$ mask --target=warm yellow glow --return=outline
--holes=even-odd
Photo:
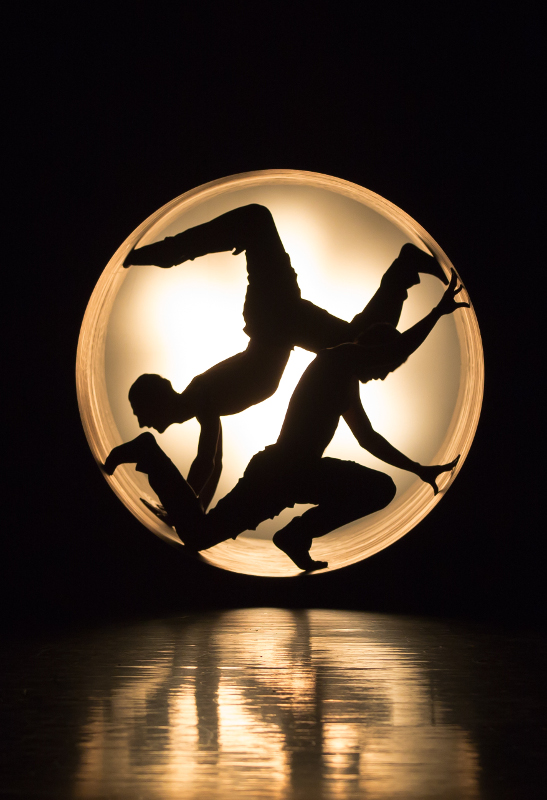
[[[221,679],[218,692],[219,744],[220,751],[235,755],[247,768],[259,765],[262,781],[266,775],[270,787],[271,797],[282,798],[286,796],[288,772],[287,756],[283,749],[284,743],[284,732],[276,720],[271,721],[256,713],[255,709],[249,707],[244,688],[236,686],[232,675],[224,675]],[[226,783],[226,788],[230,787],[235,794],[243,793],[240,778],[234,774]]]
[[[129,674],[121,667],[90,700],[89,714],[78,737],[82,753],[73,796],[85,798],[112,796],[133,797],[132,789],[149,798],[194,797],[289,797],[295,787],[329,798],[361,796],[383,799],[451,796],[469,800],[479,797],[477,754],[468,732],[454,721],[454,708],[435,698],[430,686],[436,669],[424,652],[419,626],[411,621],[399,623],[411,638],[399,634],[395,646],[384,628],[387,620],[353,612],[319,611],[292,612],[274,609],[247,609],[212,615],[193,627],[161,632],[152,623],[149,638],[139,638],[141,668]]]
[[[198,374],[247,347],[242,311],[247,282],[244,254],[216,253],[168,270],[145,266],[122,270],[121,262],[130,245],[154,242],[249,202],[263,203],[271,210],[285,248],[290,255],[304,297],[348,320],[361,310],[379,285],[380,279],[406,241],[424,242],[448,269],[451,265],[432,239],[402,212],[356,186],[308,173],[272,172],[240,176],[174,201],[134,233],[108,266],[109,278],[96,302],[103,303],[99,312],[104,362],[104,387],[108,400],[103,426],[115,433],[111,445],[133,438],[140,432],[127,399],[128,388],[141,373],[156,372],[170,379],[179,392]],[[363,404],[375,428],[410,457],[423,463],[448,460],[468,448],[478,417],[482,392],[482,353],[472,310],[464,320],[445,316],[419,351],[401,368],[383,382],[375,381],[362,387]],[[356,461],[391,474],[399,491],[390,509],[344,528],[339,554],[332,557],[330,535],[314,544],[314,558],[326,557],[331,567],[353,562],[379,549],[405,533],[401,509],[408,496],[417,498],[412,514],[415,521],[437,501],[415,476],[381,463],[361,449],[343,421],[325,455]],[[223,418],[224,470],[213,504],[234,486],[253,454],[276,440],[294,387],[314,355],[295,348],[275,396],[237,415]],[[213,563],[258,574],[289,574],[298,572],[271,545],[265,551],[260,539],[270,541],[273,532],[302,510],[298,505],[233,542],[205,554]],[[196,453],[200,427],[194,420],[170,428],[156,439],[185,476]],[[134,496],[129,506],[153,531],[166,538],[177,538],[141,507],[135,494],[155,499],[145,478],[124,466],[111,481],[126,504],[128,492]],[[426,314],[439,301],[444,287],[436,278],[423,275],[421,285],[411,288],[398,329],[404,330]],[[449,447],[450,431],[460,427],[460,441]],[[96,381],[93,388],[80,386],[80,398],[99,389]],[[87,430],[92,442],[97,435],[97,420]],[[440,479],[444,491],[454,478],[447,474]],[[469,384],[470,364],[474,375],[471,390]],[[355,537],[365,532],[361,546]],[[469,347],[471,331],[477,340]]]
[[[126,398],[130,384],[143,372],[156,372],[170,379],[178,392],[185,388],[194,376],[245,348],[249,340],[243,332],[242,310],[247,283],[244,254],[221,253],[206,256],[168,271],[144,266],[130,269],[110,317],[107,342],[107,384],[115,418],[124,439],[138,435],[138,425]],[[284,186],[236,193],[234,205],[260,201],[271,209],[282,239],[298,274],[303,296],[349,321],[373,295],[383,274],[405,241],[400,231],[375,212],[344,197],[306,189],[288,191]],[[438,449],[457,399],[459,371],[459,349],[453,321],[447,318],[410,362],[383,382],[373,382],[363,387],[364,404],[375,427],[397,446],[417,460],[429,461]],[[314,354],[295,348],[278,390],[272,397],[240,414],[223,419],[225,464],[216,499],[232,489],[254,453],[276,440],[294,387]],[[157,439],[185,475],[197,450],[198,424],[174,425]],[[330,456],[358,461],[388,471],[405,490],[415,477],[380,463],[361,449],[344,423],[327,451]],[[440,298],[443,288],[439,281],[428,276],[410,294],[400,326],[404,329],[423,317]],[[284,513],[283,522],[264,522],[259,533],[266,538],[298,511]],[[211,201],[201,215],[205,220],[219,213]]]

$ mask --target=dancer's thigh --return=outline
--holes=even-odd
[[[322,349],[333,347],[347,342],[351,342],[354,338],[349,323],[331,314],[323,308],[319,307],[307,300],[300,300],[298,304],[293,307],[290,322],[293,331],[292,338],[295,345],[315,353]]]
[[[253,456],[243,476],[236,485],[207,515],[210,525],[224,529],[228,536],[234,536],[246,530],[254,530],[262,521],[276,516],[291,503],[290,491],[284,478],[283,471],[279,469],[277,460],[268,449]]]
[[[383,500],[390,492],[394,482],[387,475],[354,462],[325,457],[313,462],[300,471],[294,482],[294,489],[293,493],[295,502],[319,504],[327,502],[338,504],[357,503],[367,506],[371,503],[375,505],[380,494]]]

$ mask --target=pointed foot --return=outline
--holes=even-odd
[[[123,262],[123,266],[126,270],[131,266],[143,265],[164,266],[164,263],[158,264],[159,259],[157,253],[151,252],[154,245],[150,246],[146,246],[136,249],[134,248],[128,253]]]
[[[137,463],[150,452],[151,448],[158,447],[153,435],[149,432],[144,432],[131,441],[122,444],[116,447],[111,451],[102,467],[102,468],[107,475],[112,475],[117,467],[126,463]]]
[[[173,241],[173,237],[167,237],[166,239],[137,248],[133,248],[126,256],[123,262],[123,267],[128,268],[133,265],[137,265],[156,266],[161,268],[168,269],[187,260],[193,260],[193,255],[183,252],[179,244]]]
[[[273,538],[273,543],[289,557],[301,570],[308,571],[312,571],[328,567],[328,562],[322,561],[316,561],[312,559],[309,553],[309,548],[303,543],[298,541],[290,532],[286,535],[283,530],[277,532]]]
[[[449,281],[437,259],[410,243],[406,243],[401,249],[399,259],[410,269],[414,270],[419,273],[430,274],[437,278],[447,286]]]

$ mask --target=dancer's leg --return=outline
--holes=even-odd
[[[147,475],[150,484],[184,544],[195,550],[207,549],[248,529],[253,529],[265,519],[274,517],[289,504],[276,485],[276,478],[279,472],[273,448],[267,448],[253,457],[237,485],[208,514],[204,513],[196,496],[175,465],[161,449],[151,433],[145,432],[133,440],[113,449],[105,462],[104,469],[110,475],[121,463],[136,463],[136,469]]]
[[[362,312],[354,317],[350,324],[352,339],[372,325],[378,323],[389,323],[396,327],[399,321],[403,304],[408,296],[407,292],[410,287],[420,282],[419,273],[431,274],[440,279],[443,283],[448,284],[448,279],[436,259],[410,243],[406,243],[402,248],[399,255],[384,274],[379,288]]]
[[[264,520],[274,518],[284,509],[295,502],[291,497],[291,491],[284,479],[286,468],[285,460],[280,459],[275,446],[271,446],[256,454],[250,461],[242,477],[231,491],[207,514],[208,530],[205,543],[199,549],[205,549],[229,538],[235,538],[245,530],[254,530]]]
[[[198,499],[175,465],[161,449],[150,432],[145,432],[133,440],[113,449],[105,462],[104,469],[108,474],[112,474],[117,466],[123,463],[135,463],[137,470],[147,475],[151,487],[158,497],[177,533],[183,543],[193,549],[198,549],[200,536],[203,536],[206,525],[206,518]]]
[[[293,500],[300,503],[313,503],[317,505],[293,520],[274,535],[274,544],[289,556],[303,570],[317,569],[327,566],[327,562],[314,562],[309,553],[313,539],[323,536],[341,526],[379,510],[388,505],[394,498],[396,489],[392,479],[385,474],[354,463],[323,457],[312,467],[304,471],[294,489]]]
[[[266,207],[256,204],[252,204],[234,209],[205,223],[186,230],[176,235],[131,251],[125,260],[124,265],[150,264],[167,268],[204,255],[217,252],[232,251],[236,254],[246,250],[248,260],[264,257],[270,259],[286,255],[271,213]]]
[[[284,249],[271,213],[266,207],[256,204],[251,204],[230,211],[210,221],[158,242],[133,250],[126,258],[124,263],[126,267],[133,264],[151,264],[167,268],[206,254],[233,250],[235,255],[245,250],[249,283],[243,311],[245,331],[250,338],[278,346],[291,348],[294,344],[293,319],[297,314],[300,295],[296,274]]]
[[[345,342],[354,341],[359,334],[375,323],[389,323],[396,327],[399,321],[403,305],[408,296],[407,290],[420,282],[419,272],[434,275],[445,283],[448,281],[436,259],[408,242],[402,247],[399,255],[385,273],[379,288],[367,305],[350,323],[333,316],[323,309],[306,300],[301,300],[296,304],[289,307],[286,317],[287,328],[291,330],[291,338],[294,344],[313,352],[317,352],[321,349],[333,347]]]

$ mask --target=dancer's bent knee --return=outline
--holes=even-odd
[[[392,502],[396,494],[397,488],[392,478],[384,473],[377,473],[375,478],[374,497],[379,510],[384,508]]]
[[[381,472],[370,470],[366,477],[358,487],[352,486],[351,496],[347,496],[342,500],[348,515],[355,519],[363,517],[387,507],[392,501],[396,494],[396,486],[391,477]]]
[[[238,231],[236,249],[241,250],[245,249],[248,257],[253,255],[266,257],[285,252],[272,215],[269,209],[259,204],[251,204],[235,210],[233,213],[237,220]]]

